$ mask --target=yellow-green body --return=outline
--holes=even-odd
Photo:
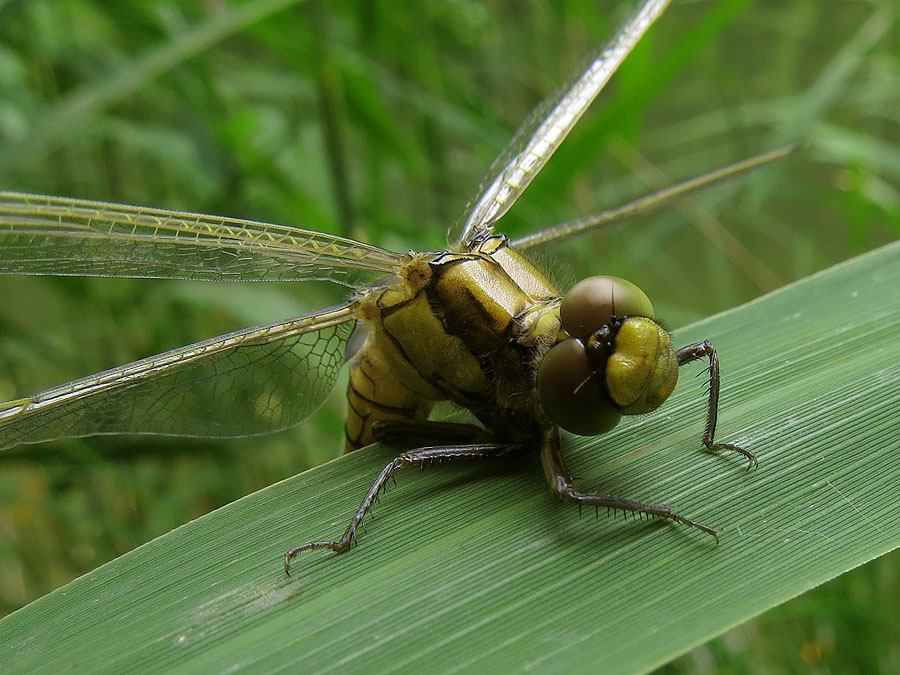
[[[365,343],[351,359],[346,434],[348,451],[373,443],[372,424],[378,420],[425,419],[435,401],[449,400],[472,411],[487,427],[509,426],[503,420],[542,417],[533,388],[538,359],[560,336],[559,291],[535,266],[507,247],[505,237],[490,237],[473,252],[414,255],[396,283],[369,291],[361,300],[358,315],[368,330]]]

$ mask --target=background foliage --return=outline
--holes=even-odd
[[[535,104],[567,78],[588,52],[607,38],[633,3],[391,3],[252,1],[239,3],[42,1],[0,3],[0,186],[7,188],[217,213],[340,232],[395,249],[440,247],[446,227],[461,213],[487,166]],[[503,223],[512,236],[609,206],[668,180],[683,178],[783,143],[806,139],[808,148],[775,170],[711,192],[685,206],[559,251],[562,279],[603,271],[628,277],[643,287],[672,328],[731,306],[897,237],[900,227],[899,70],[897,12],[893,1],[765,2],[678,2],[618,75],[608,93]],[[275,436],[226,442],[107,438],[18,449],[0,456],[0,611],[6,612],[201,513],[335,455],[340,450],[340,395],[309,424]],[[214,285],[116,280],[0,278],[0,398],[5,399],[216,333],[325,305],[335,298],[333,289],[268,285]],[[896,553],[827,585],[698,650],[669,668],[767,670],[778,664],[824,663],[848,671],[870,672],[899,659],[888,634],[898,607]]]

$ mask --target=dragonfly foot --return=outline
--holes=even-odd
[[[284,569],[286,574],[290,576],[291,563],[293,559],[304,551],[315,550],[328,549],[336,553],[342,553],[347,551],[350,547],[349,541],[319,541],[311,542],[292,548],[284,554]]]
[[[719,543],[718,530],[686,517],[682,516],[670,511],[669,515],[664,516],[674,521],[694,528],[709,534],[715,538],[717,544]]]
[[[747,470],[753,469],[758,467],[758,460],[753,452],[732,444],[709,443],[705,443],[706,448],[711,452],[716,453],[726,451],[738,453],[748,459],[748,465]]]

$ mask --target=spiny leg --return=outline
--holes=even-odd
[[[356,531],[379,495],[398,469],[410,467],[421,467],[431,462],[447,460],[485,459],[499,457],[519,451],[521,447],[516,445],[493,442],[456,446],[435,446],[419,448],[402,454],[386,465],[367,492],[341,538],[336,541],[313,541],[290,549],[285,555],[284,561],[285,573],[290,574],[291,561],[302,552],[312,550],[329,549],[337,553],[347,552],[356,537]]]
[[[682,366],[686,364],[705,357],[709,358],[709,396],[706,425],[702,440],[703,445],[711,452],[731,451],[742,455],[748,459],[748,470],[758,465],[758,460],[752,452],[732,444],[714,442],[714,436],[717,422],[719,395],[719,364],[716,351],[710,342],[705,340],[680,348],[676,353],[678,365]]]
[[[474,424],[413,419],[387,419],[374,422],[372,426],[372,433],[379,442],[408,442],[425,441],[431,444],[462,444],[466,445],[492,442],[494,438],[490,432]]]
[[[541,450],[541,460],[545,474],[552,491],[562,500],[576,503],[580,507],[585,506],[604,507],[615,510],[629,511],[669,519],[689,526],[710,534],[718,541],[717,530],[692,519],[677,514],[664,504],[654,504],[616,496],[581,492],[575,489],[573,479],[566,466],[561,454],[558,428],[553,428],[547,431]]]

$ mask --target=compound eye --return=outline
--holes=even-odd
[[[578,339],[568,338],[554,345],[543,358],[538,369],[537,390],[540,403],[547,416],[562,428],[579,435],[598,435],[612,429],[619,421],[621,414],[616,406],[605,392],[605,388],[600,380],[602,376],[591,368],[583,345]]]
[[[653,319],[653,308],[650,301],[640,288],[625,279],[609,276],[594,276],[580,281],[572,287],[562,300],[560,308],[560,316],[563,327],[571,336],[580,338],[590,335],[611,322],[612,318],[623,318],[629,316],[641,316]]]

